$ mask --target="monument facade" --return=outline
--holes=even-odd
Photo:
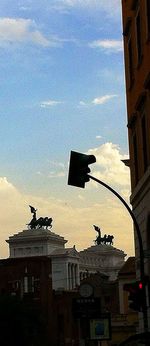
[[[36,214],[36,209],[30,206],[33,215],[32,219],[28,225],[28,228],[10,237],[6,241],[9,245],[10,258],[41,256],[47,256],[50,260],[52,264],[52,285],[54,290],[73,290],[76,286],[80,284],[81,280],[93,273],[102,273],[108,276],[110,280],[115,280],[120,269],[124,265],[125,254],[122,250],[116,249],[112,244],[113,236],[106,236],[99,238],[99,241],[95,240],[95,245],[81,251],[76,251],[75,245],[71,248],[65,247],[67,241],[61,236],[51,231],[52,225],[52,218],[42,218],[37,219]],[[48,221],[48,224],[45,222]],[[100,230],[100,229],[96,226]]]

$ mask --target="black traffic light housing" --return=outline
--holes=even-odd
[[[143,311],[144,307],[144,302],[145,304],[144,297],[145,283],[144,283],[141,281],[135,281],[137,282],[128,283],[130,284],[125,284],[123,289],[129,293],[128,298],[129,304],[129,308],[130,308],[135,311]]]
[[[80,153],[73,151],[71,151],[70,160],[69,170],[68,181],[68,185],[72,185],[78,187],[84,188],[85,187],[85,183],[89,181],[88,173],[90,173],[90,168],[87,166],[97,161],[94,155],[88,155]]]

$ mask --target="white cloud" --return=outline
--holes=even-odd
[[[79,106],[84,107],[88,107],[92,105],[100,105],[104,104],[110,100],[116,97],[118,97],[118,95],[116,94],[109,94],[107,95],[106,95],[94,98],[93,100],[88,102],[86,101],[81,100],[79,103]]]
[[[81,100],[79,103],[79,105],[84,106],[88,105],[87,104],[86,102]]]
[[[62,47],[64,43],[68,43],[79,44],[78,40],[72,37],[73,38],[63,38],[59,37],[56,35],[52,35],[48,38],[47,38],[37,29],[37,25],[36,24],[33,20],[29,19],[19,18],[10,18],[4,17],[6,18],[0,18],[0,44],[2,45],[11,43],[27,43],[27,42],[43,46],[44,47]]]
[[[60,178],[66,176],[66,173],[64,171],[58,172],[52,171],[48,174],[48,178]]]
[[[39,171],[36,172],[36,175],[50,179],[48,178],[60,178],[66,176],[66,168],[64,164],[65,163],[49,160],[47,160],[48,165],[48,169],[46,171],[45,167],[43,170]]]
[[[12,18],[0,18],[0,43],[14,43],[31,42],[35,44],[41,45],[45,47],[50,45],[50,43],[48,39],[44,37],[40,31],[36,29],[36,26],[34,22],[30,19],[26,19],[20,18],[16,19]]]
[[[62,104],[63,102],[62,101],[52,100],[49,100],[41,102],[40,106],[43,108],[47,108],[58,105],[58,104]]]
[[[50,166],[53,170],[50,171],[48,175],[48,178],[60,178],[66,176],[66,171],[65,166],[64,164],[60,162],[52,161],[50,160],[49,162]]]
[[[70,7],[84,7],[84,8],[88,7],[93,8],[98,7],[102,8],[106,11],[110,11],[114,6],[117,7],[120,5],[120,0],[85,0],[57,0],[57,6]],[[55,0],[54,3],[55,5]]]
[[[109,184],[112,184],[116,186],[119,186],[125,191],[127,196],[127,189],[128,191],[128,197],[130,193],[130,181],[129,168],[126,167],[121,160],[127,158],[127,155],[124,155],[120,153],[120,149],[117,145],[110,142],[104,144],[99,147],[92,149],[90,149],[88,153],[91,154],[95,155],[96,159],[96,163],[94,167],[93,168],[95,176],[99,179]],[[95,168],[96,166],[97,164],[97,168]]]
[[[118,83],[118,84],[122,86],[122,84],[124,81],[123,74],[121,72],[117,72],[116,69],[114,70],[107,66],[107,68],[102,69],[100,68],[97,72],[98,79],[99,78],[104,79],[108,84],[110,80],[116,80],[114,81]]]
[[[96,139],[102,139],[102,136],[100,135],[96,135]]]
[[[78,197],[80,200],[85,200],[85,199],[84,195],[79,194]]]
[[[123,42],[120,40],[113,40],[108,39],[104,40],[96,40],[90,43],[89,42],[89,47],[94,48],[102,49],[106,52],[115,52],[117,53],[123,50]]]
[[[111,16],[111,19],[116,20],[116,19],[121,17],[121,1],[119,0],[99,0],[99,5],[106,13],[109,19]]]
[[[43,176],[43,173],[41,171],[37,171],[36,174],[39,176]]]
[[[63,168],[64,170],[65,166],[64,163],[50,160],[47,161],[51,164],[49,165],[53,165],[55,167]]]
[[[83,7],[87,7],[91,6],[90,7],[98,4],[98,0],[92,0],[94,1],[88,0],[59,0],[60,3],[66,6],[71,7],[78,7],[76,6]]]
[[[31,10],[31,7],[27,6],[20,6],[19,10],[22,11],[27,11]]]
[[[121,15],[121,1],[119,0],[57,0],[57,4],[55,0],[51,2],[50,10],[60,11],[58,12],[65,13],[69,14],[69,10],[76,9],[90,10],[91,12],[90,14],[94,13],[98,11],[102,11],[106,13],[107,18],[110,18],[116,21],[116,20],[120,19]]]
[[[11,183],[9,183],[6,177],[0,177],[0,191],[3,192],[1,191],[6,191],[12,189],[13,191],[14,187]]]
[[[119,95],[113,94],[111,95],[106,95],[99,97],[96,98],[91,102],[96,105],[100,105],[105,103],[111,99],[118,96]]]

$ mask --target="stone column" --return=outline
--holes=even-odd
[[[75,288],[74,287],[74,265],[72,262],[71,267],[71,289]]]
[[[68,285],[69,283],[68,287],[69,285],[69,291],[71,288],[71,265],[72,264],[68,263]]]

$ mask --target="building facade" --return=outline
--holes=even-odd
[[[126,310],[120,313],[119,304],[119,292],[122,287],[119,283],[120,280],[110,281],[108,276],[100,273],[92,274],[88,277],[82,280],[81,285],[73,290],[52,290],[52,267],[51,259],[47,256],[32,256],[26,257],[9,258],[0,260],[0,325],[0,344],[6,346],[10,344],[14,346],[26,345],[31,346],[51,346],[71,346],[88,345],[92,346],[96,344],[90,340],[90,320],[101,317],[101,314],[106,314],[110,316],[111,322],[111,340],[107,341],[101,341],[101,345],[106,346],[120,345],[120,342],[125,340],[135,333],[135,319],[128,319],[128,313]],[[127,261],[122,268],[119,276],[124,283],[128,280],[128,276],[133,275],[130,271],[130,260],[127,266]],[[90,302],[96,302],[93,310]],[[89,287],[93,289],[89,294]],[[124,267],[127,267],[128,274]]]
[[[14,235],[9,237],[7,241],[9,244],[9,248],[10,258],[18,258],[40,256],[47,256],[52,263],[52,281],[53,289],[58,289],[71,290],[79,284],[79,257],[75,247],[71,248],[65,248],[65,245],[68,241],[64,239],[65,238],[43,227],[36,229],[37,228],[30,229],[26,229]]]
[[[111,316],[112,332],[112,340],[101,345],[119,345],[120,341],[124,341],[128,336],[133,335],[135,329],[127,319],[125,313],[119,310],[120,286],[117,278],[121,269],[125,264],[125,253],[111,245],[101,244],[91,246],[88,248],[78,252],[75,247],[69,248],[65,247],[67,240],[55,233],[45,227],[33,228],[26,229],[8,238],[10,258],[0,259],[0,303],[1,307],[0,318],[0,322],[3,327],[3,331],[0,336],[0,341],[4,346],[10,343],[15,346],[23,345],[24,346],[42,345],[47,346],[51,345],[56,346],[78,346],[81,344],[85,345],[85,340],[89,340],[89,344],[93,346],[89,332],[90,319],[99,317],[103,313]],[[11,325],[6,327],[11,331],[6,338],[6,344],[2,339],[5,335],[5,328],[8,323],[8,318]],[[89,299],[89,304],[95,301],[94,310],[90,310],[90,304],[87,310],[87,299]],[[93,288],[91,293],[87,292],[87,285]],[[74,311],[74,302],[78,303],[79,300],[81,305],[77,306]],[[20,343],[20,339],[23,335],[24,343]]]
[[[150,0],[122,0],[123,33],[124,41],[125,74],[126,82],[127,119],[129,146],[129,153],[130,155],[129,162],[131,177],[131,202],[134,214],[139,225],[145,257],[144,261],[145,273],[150,277],[150,261],[148,257],[150,250],[150,135],[149,137],[150,131]],[[136,265],[137,279],[140,275],[140,260],[139,243],[137,235],[135,230],[135,243]]]
[[[17,346],[21,345],[26,346],[39,345],[43,344],[44,346],[53,344],[53,337],[55,336],[53,332],[53,315],[52,311],[53,301],[51,262],[46,256],[42,256],[38,257],[37,256],[30,258],[9,258],[0,260],[0,308],[0,344],[6,346],[8,345]]]
[[[75,247],[70,248],[64,247],[67,241],[61,236],[44,227],[39,228],[26,229],[8,238],[10,258],[19,258],[39,256],[46,256],[51,260],[52,266],[52,286],[54,290],[72,290],[79,285],[82,280],[91,274],[99,272],[108,275],[110,282],[116,279],[119,271],[124,264],[126,254],[121,250],[117,249],[111,245],[107,245],[103,244],[95,245],[81,251],[77,251]]]

